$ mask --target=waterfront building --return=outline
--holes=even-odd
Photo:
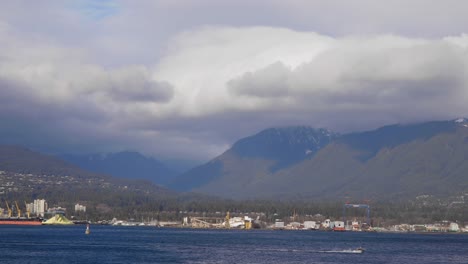
[[[28,212],[33,213],[34,211],[34,203],[27,203],[26,206],[26,212]]]
[[[54,208],[50,208],[47,210],[47,214],[52,215],[65,215],[66,213],[66,208],[58,207],[52,207]]]
[[[284,222],[280,220],[276,220],[275,223],[274,227],[280,229],[284,228],[285,226]]]
[[[312,230],[317,229],[316,221],[304,221],[304,229],[310,229]]]
[[[45,199],[37,199],[33,201],[35,202],[34,203],[32,212],[37,215],[43,217],[47,209],[47,203]]]
[[[76,205],[75,203],[75,212],[86,212],[86,206],[82,205],[81,205],[77,203]]]
[[[325,219],[324,223],[323,221],[322,223],[322,227],[326,229],[333,227],[331,226],[332,222],[331,223],[330,219]]]
[[[449,232],[459,232],[460,230],[459,225],[457,223],[451,222],[449,226]]]

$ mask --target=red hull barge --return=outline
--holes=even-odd
[[[36,218],[38,219],[32,218],[0,218],[0,225],[42,225],[42,219]]]

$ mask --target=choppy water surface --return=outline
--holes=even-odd
[[[0,263],[154,263],[401,263],[468,263],[468,235],[458,234],[396,234],[374,233],[342,233],[305,231],[233,230],[201,230],[134,227],[91,226],[91,235],[85,235],[85,226],[60,227],[56,226],[38,226],[34,227],[0,226]],[[345,251],[362,246],[366,251],[362,254],[350,254]]]

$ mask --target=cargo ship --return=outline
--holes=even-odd
[[[19,217],[21,218],[15,217],[9,217],[5,218],[0,218],[0,225],[42,225],[42,219],[40,218],[33,218]]]
[[[16,217],[12,216],[12,210],[9,205],[8,202],[5,201],[6,206],[9,214],[2,217],[0,215],[0,225],[42,225],[43,219],[37,217],[34,218],[30,217],[29,209],[27,212],[27,217],[21,217],[21,210],[16,201],[15,203],[16,207],[17,215]]]

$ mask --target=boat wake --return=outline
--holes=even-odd
[[[288,249],[255,249],[258,251],[267,251],[286,252],[299,252],[318,253],[326,253],[345,254],[360,254],[364,253],[364,249],[362,248],[357,248],[355,249],[348,249],[340,250],[336,249],[332,250],[308,250]]]
[[[364,249],[360,248],[356,249],[352,249],[340,250],[328,250],[316,251],[319,253],[332,253],[349,254],[362,254],[364,251]]]

